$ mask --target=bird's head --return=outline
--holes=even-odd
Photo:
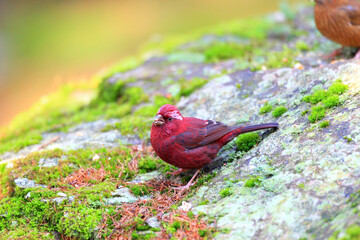
[[[158,111],[157,114],[154,119],[153,126],[159,126],[170,125],[175,122],[184,120],[183,119],[183,117],[179,111],[175,106],[169,104],[165,104],[167,105],[163,105]]]

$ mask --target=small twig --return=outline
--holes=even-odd
[[[123,175],[124,166],[118,158],[117,160],[121,166],[122,169],[121,170],[118,176],[118,179],[121,179],[122,173]]]
[[[47,142],[44,143],[38,147],[37,151],[38,151],[46,147],[52,143],[56,142],[59,138],[60,140],[60,136],[55,136],[57,137],[54,137]]]

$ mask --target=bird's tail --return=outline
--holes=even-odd
[[[236,137],[241,134],[255,131],[264,129],[273,128],[277,129],[279,127],[278,123],[264,123],[266,124],[262,124],[247,126],[241,126],[235,127],[235,129],[227,134],[221,138],[220,142],[224,145],[231,141],[232,140]]]
[[[241,131],[240,134],[254,131],[263,129],[272,128],[277,128],[279,127],[278,123],[264,123],[266,124],[250,125],[252,126],[239,127],[238,129]]]

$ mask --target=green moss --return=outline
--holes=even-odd
[[[328,93],[324,90],[322,89],[318,89],[320,90],[316,90],[312,95],[306,95],[303,99],[303,101],[308,102],[314,104],[315,104],[322,101],[328,97]]]
[[[348,136],[344,136],[343,139],[344,139],[348,142],[346,143],[350,143],[352,140],[352,138]]]
[[[120,102],[123,103],[127,102],[128,103],[132,105],[136,105],[142,102],[144,102],[148,101],[148,96],[143,90],[141,87],[130,87],[125,89],[123,95],[120,99]]]
[[[200,186],[207,183],[217,175],[217,173],[215,172],[210,173],[212,174],[207,174],[203,175],[197,179],[196,185],[194,186]]]
[[[144,195],[148,195],[149,194],[149,190],[147,186],[141,185],[133,185],[129,186],[129,188],[130,190],[134,196],[139,197]]]
[[[336,80],[328,89],[327,91],[323,89],[319,89],[314,87],[313,92],[312,94],[308,95],[306,95],[303,99],[303,101],[308,102],[314,104],[321,102],[323,102],[327,108],[334,107],[332,106],[337,106],[339,103],[338,95],[340,95],[344,93],[348,88],[348,86],[343,84],[341,80]]]
[[[233,190],[230,188],[225,188],[221,190],[220,191],[219,193],[222,198],[224,198],[233,194]]]
[[[64,234],[69,237],[84,239],[89,239],[94,236],[95,230],[99,223],[102,217],[102,210],[89,208],[83,205],[79,205],[75,208],[67,207],[63,208],[66,213],[60,220],[58,226],[58,230]]]
[[[298,50],[302,51],[306,51],[310,50],[310,48],[306,42],[300,40],[298,41],[297,41],[295,45]]]
[[[197,205],[201,206],[199,205],[205,205],[209,204],[209,200],[207,199],[206,199],[202,201]]]
[[[335,94],[339,95],[343,94],[347,89],[348,91],[348,86],[342,83],[343,82],[339,79],[337,80],[330,86],[328,90],[330,94]]]
[[[126,116],[117,124],[116,125],[118,130],[123,134],[133,135],[137,135],[141,138],[148,138],[149,136],[149,130],[150,130],[153,119],[151,118],[142,117],[134,116]]]
[[[273,106],[267,103],[262,107],[261,107],[259,112],[260,114],[264,114],[266,113],[271,112],[271,111],[273,108]]]
[[[291,67],[295,64],[295,60],[294,59],[298,54],[298,52],[293,49],[291,49],[285,45],[283,47],[283,51],[267,52],[266,53],[267,61],[265,62],[265,66],[270,69],[276,68],[287,67]]]
[[[299,185],[298,183],[298,188],[303,189],[305,188],[305,184],[304,183],[300,183]]]
[[[287,112],[287,109],[283,106],[279,106],[275,108],[272,112],[272,116],[275,118],[277,118],[281,116],[286,112]]]
[[[325,108],[322,106],[316,106],[311,108],[311,112],[309,116],[308,115],[308,120],[312,123],[314,123],[324,118],[325,116]]]
[[[314,123],[324,118],[326,114],[326,109],[332,108],[340,105],[339,95],[343,94],[348,88],[348,86],[343,84],[341,80],[337,80],[327,89],[329,90],[320,89],[317,87],[312,88],[313,94],[307,95],[301,100],[308,102],[312,104],[319,104],[311,108],[311,112],[308,118],[310,122]],[[326,121],[322,123],[321,122],[320,127],[327,127]]]
[[[345,236],[340,239],[344,240],[352,240],[359,239],[360,237],[360,226],[356,224],[350,226],[346,229],[345,234]]]
[[[5,216],[0,218],[0,232],[4,232],[10,236],[16,236],[22,233],[14,228],[29,230],[34,233],[33,239],[48,239],[47,236],[53,237],[47,233],[53,231],[57,231],[65,237],[81,239],[89,239],[94,238],[97,226],[101,223],[101,220],[105,212],[113,217],[108,219],[107,223],[108,227],[100,234],[104,238],[112,232],[113,226],[112,218],[116,221],[117,215],[117,211],[113,212],[114,206],[104,205],[104,198],[111,198],[111,192],[115,190],[117,185],[117,181],[122,179],[126,180],[130,179],[136,173],[129,169],[129,164],[134,158],[133,152],[130,148],[122,147],[113,150],[105,149],[83,149],[65,152],[60,150],[46,151],[32,154],[16,164],[13,172],[11,172],[12,179],[20,176],[35,180],[38,183],[45,183],[50,185],[52,189],[42,188],[23,189],[17,188],[12,198],[3,198],[0,202],[0,215]],[[90,167],[97,169],[103,167],[107,173],[104,181],[90,186],[75,188],[66,183],[50,180],[56,176],[61,176],[65,177],[77,170],[80,166],[85,168]],[[44,172],[37,165],[38,158],[59,157],[64,155],[68,156],[66,160],[61,161],[58,167],[49,168],[56,172]],[[156,168],[153,164],[154,160],[153,156],[143,153],[143,158],[139,162],[139,169],[145,169],[146,171]],[[140,185],[133,185],[129,187],[134,195],[139,196],[149,193],[150,188]],[[58,197],[59,189],[68,196],[74,196],[75,200],[71,203],[66,199],[62,203],[56,204],[50,200]],[[139,231],[148,226],[139,222],[137,226]],[[99,155],[99,160],[90,161],[95,154]],[[151,159],[152,165],[145,164]],[[67,169],[68,165],[76,167]],[[2,173],[11,174],[3,170]],[[45,202],[41,200],[49,199]],[[53,175],[51,178],[47,175]]]
[[[260,183],[261,182],[259,177],[252,177],[254,176],[251,177],[247,180],[245,181],[244,186],[250,188],[254,187],[259,185]]]
[[[324,128],[328,127],[330,124],[328,120],[324,121],[319,124],[319,127]]]
[[[336,95],[332,95],[328,97],[324,100],[323,99],[323,103],[325,107],[326,108],[332,108],[338,106],[340,103],[339,98],[340,97]]]
[[[117,101],[120,96],[122,96],[124,91],[126,82],[123,81],[119,81],[114,84],[109,83],[107,80],[105,80],[101,82],[98,89],[98,100],[100,101],[109,102],[113,102]]]
[[[8,168],[6,163],[2,163],[4,164],[0,164],[0,199],[4,196],[6,196],[10,194],[11,190],[11,183],[9,175],[10,173],[10,169]]]
[[[259,142],[259,136],[257,133],[251,132],[249,133],[241,134],[234,140],[237,145],[238,150],[243,152],[247,152],[248,151]]]
[[[191,93],[200,88],[208,82],[208,80],[203,78],[193,78],[189,80],[184,80],[180,81],[181,85],[181,90],[180,88],[179,96],[189,96]]]
[[[52,233],[44,231],[38,229],[25,226],[20,227],[22,228],[19,227],[9,231],[8,230],[0,231],[1,237],[2,239],[6,239],[27,240],[50,240],[55,239],[55,235]],[[13,221],[12,223],[17,223],[17,221]]]
[[[301,116],[305,116],[308,112],[309,114],[309,109],[307,109],[301,112]]]
[[[159,108],[158,106],[152,105],[149,105],[138,108],[133,114],[133,115],[137,116],[146,117],[151,117],[151,118],[155,116]]]
[[[187,215],[190,219],[194,219],[195,218],[195,214],[191,211],[189,211],[188,210]]]
[[[37,144],[42,140],[42,136],[40,135],[38,131],[30,131],[26,133],[21,135],[22,136],[13,135],[6,138],[1,139],[0,142],[0,154],[1,154],[8,151],[12,151],[17,152],[23,148],[30,145]]]
[[[137,232],[133,232],[131,235],[132,239],[137,240],[147,240],[154,239],[156,236],[157,235],[153,232],[148,233],[144,234],[141,234]]]
[[[207,62],[215,62],[221,60],[235,58],[242,57],[248,52],[250,52],[251,48],[251,47],[247,45],[239,44],[228,42],[226,43],[221,42],[214,44],[207,48],[204,53],[206,58]]]
[[[44,202],[40,201],[42,196],[43,198],[55,196],[55,193],[50,190],[45,189],[41,190],[32,189],[30,198],[25,199],[24,195],[31,191],[27,190],[28,191],[21,191],[21,189],[17,189],[16,194],[13,198],[3,198],[0,202],[0,213],[2,216],[0,219],[0,231],[9,230],[11,231],[24,226],[28,228],[34,228],[38,231],[42,232],[42,224],[46,223],[52,220],[52,216],[48,213],[51,211],[51,207],[49,203]],[[13,220],[17,222],[16,226],[12,225]],[[41,194],[38,192],[41,191]]]
[[[159,108],[160,107],[166,104],[171,104],[172,102],[172,104],[175,102],[171,101],[173,100],[160,95],[155,95],[154,98],[154,105]],[[157,112],[153,113],[156,114],[156,113]]]

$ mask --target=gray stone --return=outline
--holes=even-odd
[[[57,195],[61,197],[67,197],[67,195],[65,193],[59,192]]]
[[[132,203],[137,201],[138,200],[137,198],[127,197],[116,197],[112,198],[104,199],[106,200],[105,202],[109,205],[120,205],[124,203]]]
[[[111,198],[105,199],[106,203],[110,205],[119,205],[123,203],[130,203],[138,201],[140,199],[131,194],[131,193],[129,189],[124,187],[121,187],[110,194],[115,197]]]
[[[17,186],[21,188],[30,188],[41,187],[45,188],[47,186],[45,185],[36,184],[34,180],[30,180],[26,178],[17,178],[19,179],[15,179],[14,182],[16,185]]]
[[[69,199],[69,203],[71,203],[75,200],[75,196],[69,196],[68,199]]]
[[[58,165],[59,163],[59,158],[46,158],[48,159],[41,158],[39,161],[39,166],[42,167],[53,167]]]
[[[66,197],[59,197],[51,199],[51,201],[57,203],[57,204],[61,204],[64,200],[68,200],[67,199]]]
[[[142,174],[138,174],[131,182],[132,183],[141,183],[155,179],[160,175],[162,175],[157,171],[152,171],[154,172],[150,172]]]
[[[155,215],[154,217],[152,217],[148,218],[145,222],[152,228],[158,228],[158,230],[161,226],[161,223],[157,218]]]

